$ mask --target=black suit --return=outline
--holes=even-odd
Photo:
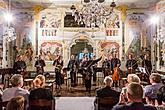
[[[112,110],[156,110],[156,108],[155,107],[144,104],[141,102],[131,102],[133,103],[129,103],[125,105],[117,105],[112,108]]]
[[[75,60],[71,59],[68,64],[67,69],[70,70],[71,83],[72,85],[70,86],[75,86],[76,84],[76,77],[77,79],[76,74],[76,70],[78,67],[78,62]]]
[[[97,104],[97,99],[100,98],[107,97],[111,97],[115,99],[116,99],[116,103],[112,103],[111,105],[97,105],[99,106],[107,108],[108,107],[110,109],[115,105],[117,104],[119,100],[120,92],[118,92],[112,89],[111,87],[107,86],[106,87],[99,89],[96,91],[96,98],[94,103]]]
[[[135,73],[136,68],[137,70],[138,65],[136,60],[132,59],[128,59],[126,63],[127,73],[130,74]],[[133,69],[130,69],[131,68]]]
[[[37,74],[43,74],[44,72],[44,66],[46,66],[45,61],[41,59],[38,59],[35,63],[36,71],[37,69]]]
[[[93,60],[85,61],[82,62],[81,67],[83,70],[83,76],[84,78],[88,73],[89,79],[87,79],[85,78],[85,83],[86,91],[90,92],[91,90],[91,77],[93,72],[92,71],[92,67],[91,69],[92,65],[93,65],[97,63],[97,62],[101,60],[102,57],[98,58],[100,59]]]
[[[20,73],[25,72],[26,68],[26,64],[25,61],[24,61],[20,60],[22,61],[17,61],[15,62],[13,67],[15,74],[22,74]]]

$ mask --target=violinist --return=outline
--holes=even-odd
[[[127,72],[127,76],[129,74],[135,73],[136,68],[137,70],[138,65],[136,60],[134,58],[133,60],[133,55],[131,54],[129,54],[128,59],[126,63]]]

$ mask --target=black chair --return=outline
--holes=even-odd
[[[30,100],[29,102],[29,106],[28,110],[55,110],[55,99],[51,100],[43,99],[33,99],[35,100]]]
[[[6,108],[8,101],[4,102],[3,103],[1,99],[0,104],[0,110],[6,110],[3,108]]]
[[[119,99],[114,97],[97,97],[95,103],[95,110],[111,110],[113,107],[114,106],[118,103]]]

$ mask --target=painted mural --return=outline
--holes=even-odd
[[[55,60],[56,55],[62,55],[63,51],[62,47],[62,43],[54,41],[55,42],[44,42],[41,44],[40,53],[39,53],[42,57],[43,55],[44,60],[48,61],[52,61]]]
[[[61,14],[60,14],[56,12],[49,11],[43,10],[45,11],[42,11],[40,15],[39,29],[38,33],[39,31],[38,42],[38,48],[39,52],[38,54],[43,56],[43,58],[47,61],[52,61],[54,60],[56,55],[61,55],[63,54],[62,43],[62,42],[58,40],[61,38],[58,33],[59,33],[59,29],[61,28]]]
[[[33,27],[33,23],[34,19],[33,17],[33,13],[29,12],[18,12],[14,13],[14,16],[16,16],[16,20],[13,24],[14,27],[18,29],[16,30],[17,34],[17,41],[14,47],[14,51],[13,55],[15,60],[18,55],[22,55],[24,59],[26,62],[27,66],[33,66],[34,52],[33,53],[34,49],[32,42],[33,34],[34,34]]]
[[[118,12],[113,13],[112,15],[108,20],[106,24],[106,36],[119,36],[119,28],[121,28],[120,23],[120,15],[119,17],[120,13]]]
[[[150,29],[148,24],[147,26],[147,22],[148,16],[146,14],[142,13],[129,13],[127,14],[126,25],[126,32],[127,30],[126,36],[127,36],[125,40],[126,46],[127,44],[126,49],[126,54],[132,53],[132,54],[136,55],[136,58],[140,60],[140,56],[145,54],[146,53],[150,52],[151,48],[151,40]],[[147,40],[144,40],[145,39]]]
[[[101,43],[101,48],[105,57],[108,57],[106,58],[111,59],[114,54],[116,54],[118,58],[120,57],[119,50],[119,44],[116,42],[110,42],[106,41],[108,42],[101,42],[100,45]]]

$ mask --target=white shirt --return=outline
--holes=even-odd
[[[24,97],[26,101],[27,100],[28,102],[29,91],[19,87],[11,87],[13,88],[8,88],[4,90],[2,97],[2,101],[5,102],[6,101],[10,101],[10,99],[14,98],[14,97],[19,95]]]

